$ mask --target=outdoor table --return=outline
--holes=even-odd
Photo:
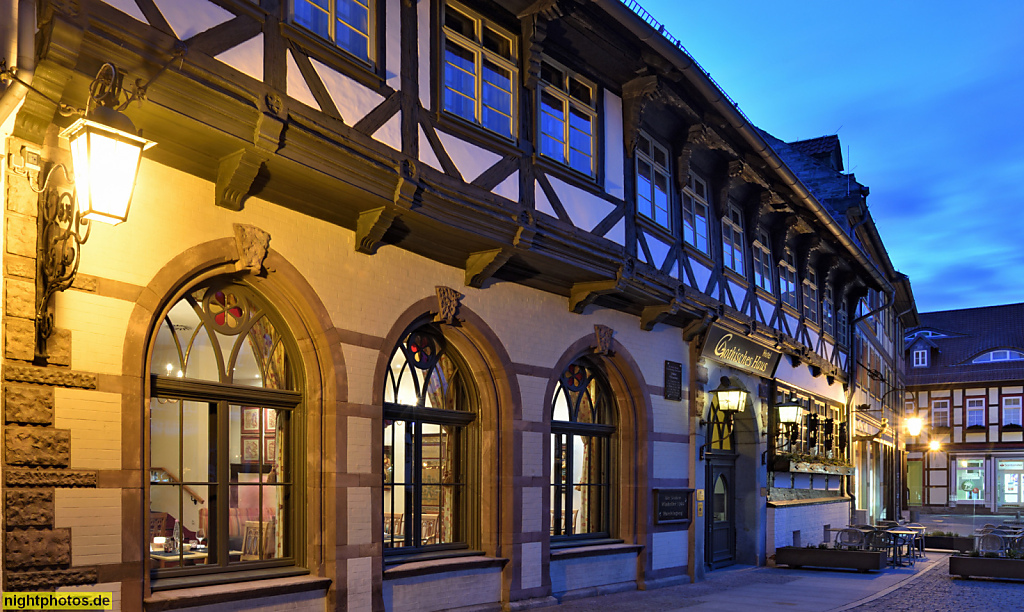
[[[908,548],[908,556],[910,559],[909,564],[913,566],[914,562],[913,554],[910,548],[914,545],[914,541],[918,535],[918,531],[906,528],[888,529],[886,533],[891,534],[891,538],[893,554],[891,562],[893,566],[903,566],[901,546],[906,545]]]

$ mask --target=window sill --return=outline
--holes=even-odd
[[[384,580],[405,578],[464,570],[495,567],[500,568],[507,564],[509,560],[505,558],[483,556],[480,551],[465,551],[462,556],[423,559],[418,556],[409,557],[399,564],[386,568],[383,575]]]
[[[568,548],[551,549],[550,554],[551,561],[596,556],[606,556],[627,553],[639,553],[644,549],[643,545],[626,544],[619,540],[593,540],[579,542],[579,545]]]
[[[328,591],[332,581],[327,578],[308,576],[277,577],[262,579],[255,577],[256,572],[246,573],[249,577],[240,572],[229,576],[233,581],[227,584],[188,587],[186,583],[182,583],[181,588],[154,593],[143,601],[148,612],[179,609],[202,605],[216,604],[257,599],[272,596],[315,591]],[[171,580],[165,580],[160,583],[167,583]]]

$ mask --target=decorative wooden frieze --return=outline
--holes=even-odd
[[[54,491],[50,490],[6,490],[5,495],[5,524],[7,528],[53,527],[54,515]]]
[[[44,530],[34,529],[26,530],[18,529],[6,532],[5,545],[4,566],[6,570],[57,568],[71,566],[71,531],[67,528]]]
[[[6,424],[52,425],[54,416],[54,387],[20,384],[6,384],[4,388],[3,396],[4,400],[4,416]]]
[[[93,389],[97,387],[98,376],[95,374],[56,369],[37,366],[11,364],[7,363],[4,368],[4,379],[9,382],[20,382],[42,384],[72,388]]]
[[[613,336],[614,332],[612,328],[599,324],[594,325],[595,337],[595,353],[601,355],[609,356],[612,352]]]
[[[787,207],[785,199],[775,191],[769,189],[761,193],[760,200],[761,207],[764,212],[772,212],[786,209]]]
[[[242,224],[234,224],[233,228],[238,257],[235,267],[236,271],[246,270],[255,274],[261,274],[265,272],[264,263],[268,254],[270,239],[270,234],[255,226]]]
[[[15,572],[6,573],[4,577],[6,591],[31,591],[49,589],[59,586],[86,585],[99,583],[98,572],[94,569],[67,569],[63,570]]]
[[[444,286],[436,286],[436,292],[438,303],[438,312],[434,319],[435,322],[442,322],[451,325],[455,324],[458,310],[463,295],[454,289]]]
[[[22,487],[91,488],[97,486],[97,472],[74,470],[36,470],[9,468],[4,470],[4,484],[8,487]]]
[[[70,464],[70,431],[35,427],[12,427],[5,427],[5,460],[7,465],[18,466],[66,467]]]
[[[749,164],[741,160],[731,160],[728,165],[728,176],[731,181],[756,185],[767,190],[769,186],[765,179]]]

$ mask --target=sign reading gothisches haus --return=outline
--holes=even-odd
[[[702,357],[710,358],[730,366],[767,378],[773,377],[780,358],[781,353],[765,347],[746,338],[742,335],[714,325],[708,332],[702,352]]]

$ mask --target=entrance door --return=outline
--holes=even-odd
[[[708,475],[706,497],[709,501],[708,516],[705,522],[707,529],[705,540],[705,557],[712,570],[734,564],[736,560],[735,456],[731,453],[723,454],[707,453]]]

